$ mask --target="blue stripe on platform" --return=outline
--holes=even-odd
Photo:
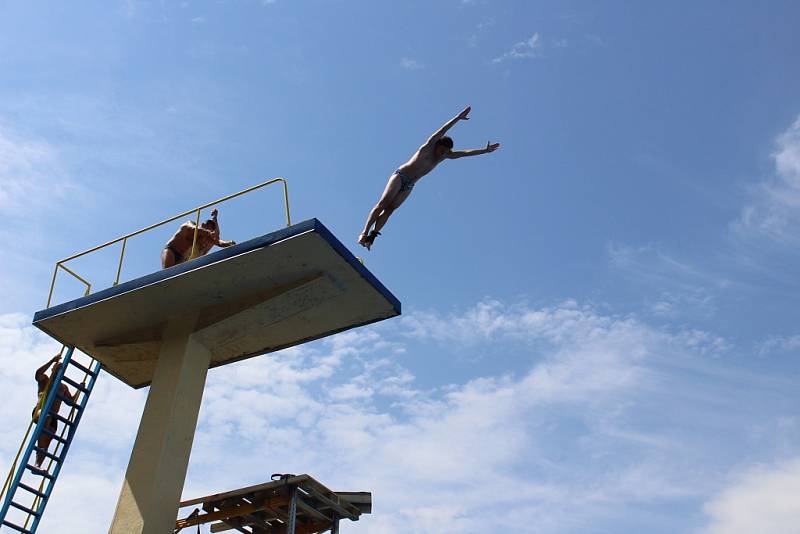
[[[401,314],[401,303],[320,221],[314,218],[215,252],[194,260],[135,279],[97,292],[93,294],[45,309],[35,313],[33,323],[50,318],[150,285],[258,249],[270,246],[278,242],[309,231],[315,231],[330,244],[332,248],[368,281],[393,306],[397,313]]]

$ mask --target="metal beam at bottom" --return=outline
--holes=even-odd
[[[287,534],[295,534],[296,521],[297,509],[297,487],[293,486],[290,491],[289,518],[288,516]]]

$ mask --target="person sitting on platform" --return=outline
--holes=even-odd
[[[469,120],[468,114],[472,109],[468,106],[460,113],[444,125],[427,140],[406,163],[402,164],[390,177],[380,199],[369,215],[364,228],[358,239],[358,243],[369,250],[380,231],[394,211],[403,203],[410,194],[417,181],[430,172],[440,163],[446,159],[457,159],[462,157],[479,155],[493,152],[500,147],[499,143],[492,144],[488,142],[485,148],[477,149],[454,151],[452,139],[444,134],[460,120]],[[370,230],[374,224],[374,229]]]
[[[56,376],[60,368],[60,354],[58,354],[34,372],[38,390],[38,402],[32,413],[33,422],[37,423],[51,387],[51,378]],[[57,433],[58,427],[56,417],[52,414],[58,414],[62,403],[61,399],[56,395],[44,422],[44,428],[53,434]],[[35,465],[39,472],[45,456],[43,452],[47,451],[53,436],[43,431],[38,435]],[[77,402],[79,392],[71,393],[65,384],[60,383],[58,391],[59,395],[73,402]],[[53,367],[50,375],[46,374],[47,369],[52,363]]]
[[[227,241],[219,239],[220,231],[217,219],[218,212],[215,208],[211,214],[212,218],[202,223],[198,229],[193,221],[188,221],[181,225],[162,251],[161,256],[162,268],[167,268],[204,255],[208,253],[214,245],[224,248],[235,245],[235,241]],[[193,255],[192,252],[195,230],[197,230],[197,236]]]

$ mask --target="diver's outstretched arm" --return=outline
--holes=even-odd
[[[436,143],[441,137],[460,120],[469,120],[468,114],[470,113],[472,107],[468,106],[455,117],[446,123],[429,137],[424,146],[425,147],[429,147]]]
[[[447,154],[447,159],[457,159],[463,157],[473,156],[480,155],[493,152],[501,145],[498,143],[491,144],[490,142],[487,142],[487,147],[480,149],[473,149],[458,151],[452,151]]]

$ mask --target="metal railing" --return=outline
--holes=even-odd
[[[196,213],[196,219],[191,254],[187,257],[192,258],[194,254],[200,222],[201,211],[208,208],[244,195],[256,190],[281,181],[283,186],[286,222],[287,227],[291,225],[287,182],[283,177],[278,177],[216,200],[172,217],[134,232],[125,235],[64,259],[57,262],[54,271],[46,307],[50,308],[59,268],[71,275],[86,286],[85,296],[91,292],[91,283],[63,264],[121,242],[122,244],[116,275],[113,285],[118,285],[121,274],[128,239],[139,235],[192,214]]]

